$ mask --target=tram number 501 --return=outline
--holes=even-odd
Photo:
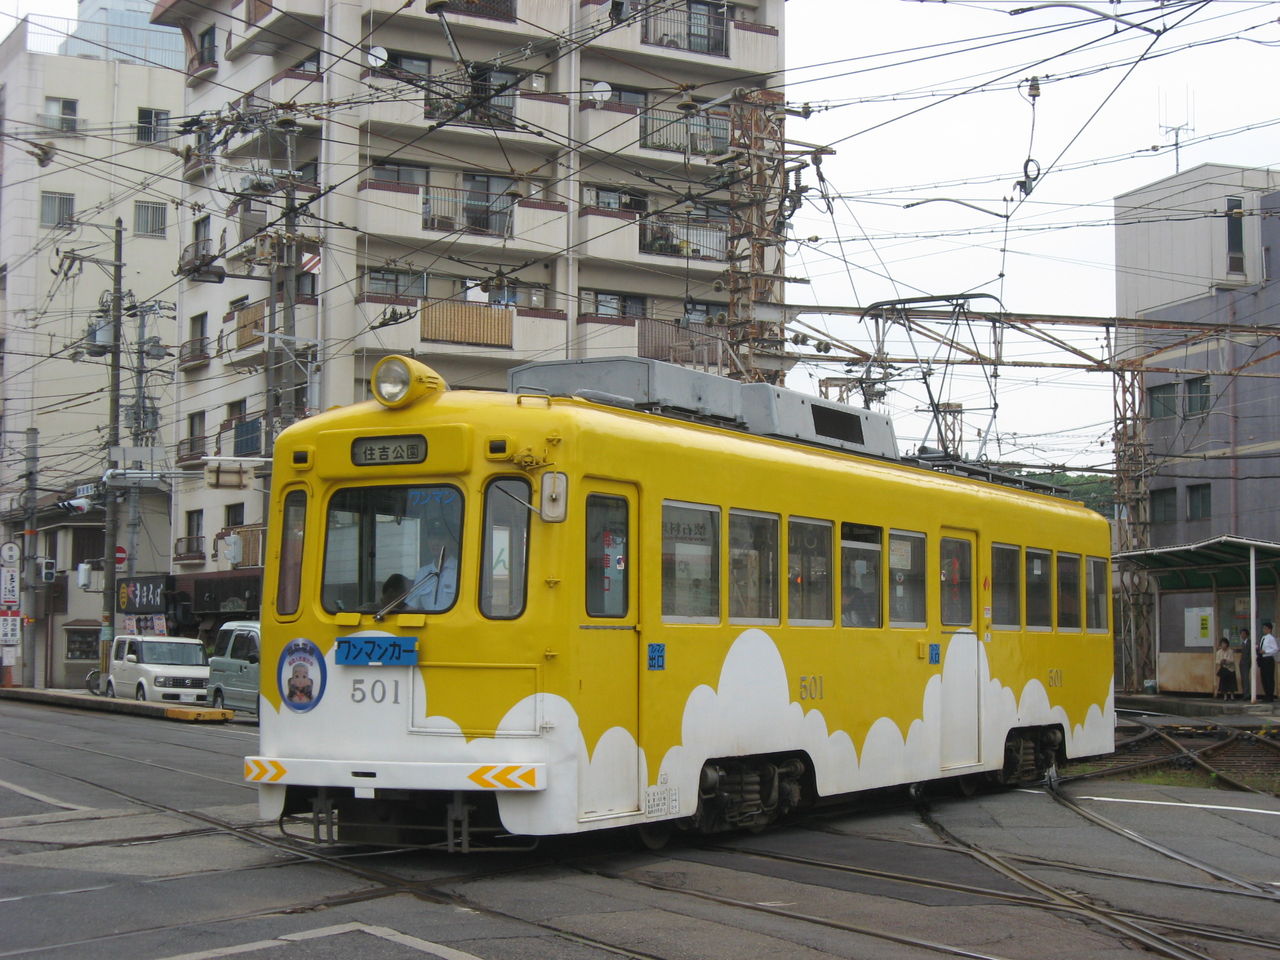
[[[379,704],[388,702],[394,704],[400,704],[400,685],[399,680],[386,681],[379,679],[369,681],[365,678],[352,678],[351,701],[358,704],[368,702]]]
[[[824,677],[820,675],[801,675],[798,679],[798,692],[799,700],[819,700],[824,698]]]
[[[1049,687],[1061,687],[1063,684],[1063,673],[1061,669],[1048,669],[1048,683]]]

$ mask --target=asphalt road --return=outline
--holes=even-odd
[[[1257,794],[1103,781],[1071,784],[1060,799],[1041,789],[962,796],[936,790],[915,804],[902,795],[816,813],[765,833],[674,844],[662,853],[641,852],[623,834],[594,835],[551,844],[531,853],[463,857],[424,852],[320,849],[282,839],[273,824],[258,824],[253,791],[241,783],[241,757],[254,749],[257,728],[244,724],[190,726],[147,718],[82,712],[45,705],[0,700],[0,958],[350,958],[569,958],[914,958],[949,956],[1004,958],[1280,958],[1280,799]]]

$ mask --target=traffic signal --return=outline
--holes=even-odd
[[[38,559],[37,563],[39,575],[41,580],[46,583],[51,583],[55,581],[56,577],[56,561],[52,559]]]
[[[85,513],[91,509],[94,505],[91,499],[86,497],[81,497],[63,501],[56,502],[57,508],[73,514],[80,514]]]

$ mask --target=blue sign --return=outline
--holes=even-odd
[[[648,643],[648,670],[653,671],[665,670],[665,643]]]
[[[932,665],[936,665],[940,664],[940,643],[929,643],[929,652],[928,663]]]
[[[417,666],[417,637],[371,636],[357,636],[337,639],[335,663],[339,665],[364,666]]]

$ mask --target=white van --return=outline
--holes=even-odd
[[[260,625],[258,621],[232,621],[222,625],[219,629],[209,663],[208,701],[216,708],[228,708],[257,716],[259,692]]]
[[[107,685],[107,696],[131,696],[138,700],[145,700],[205,704],[209,670],[201,641],[189,638],[161,636],[117,635],[113,642]]]

